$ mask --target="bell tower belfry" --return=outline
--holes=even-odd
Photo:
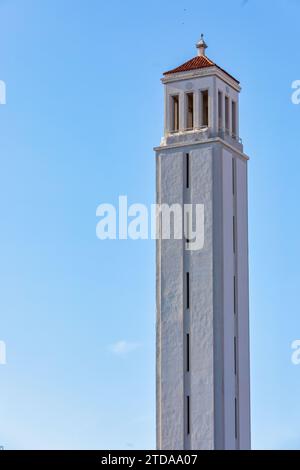
[[[250,449],[250,395],[249,328],[247,162],[239,134],[239,94],[241,89],[238,81],[206,56],[207,45],[202,35],[197,45],[197,55],[182,65],[163,74],[165,103],[164,134],[160,146],[156,148],[157,204],[202,204],[204,208],[204,246],[198,250],[187,250],[187,240],[159,238],[157,242],[157,447],[162,450],[231,449]]]

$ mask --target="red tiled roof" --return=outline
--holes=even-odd
[[[205,56],[197,56],[181,65],[180,66],[166,72],[162,75],[167,75],[177,73],[189,71],[198,69],[211,67],[215,66],[217,67],[238,83],[239,83],[238,80],[237,80],[223,69],[216,64],[207,57]]]
[[[164,73],[164,75],[181,72],[197,69],[202,68],[210,67],[215,65],[212,61],[205,56],[196,56],[178,67]]]

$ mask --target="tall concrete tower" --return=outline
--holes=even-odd
[[[197,45],[198,55],[182,65],[165,73],[162,79],[165,91],[165,127],[162,142],[156,149],[157,177],[157,204],[204,204],[204,246],[197,250],[189,250],[189,239],[163,239],[160,235],[157,244],[157,449],[250,449],[250,397],[249,338],[247,176],[247,160],[239,134],[239,94],[241,89],[238,81],[206,56],[206,44],[202,36]]]

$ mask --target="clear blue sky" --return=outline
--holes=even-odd
[[[251,160],[249,170],[251,305],[252,437],[254,448],[300,448],[300,368],[291,363],[291,341],[300,339],[299,302],[299,180],[300,166],[299,143],[300,106],[291,104],[291,82],[300,78],[299,20],[300,8],[298,0],[233,0],[229,1],[175,0],[145,2],[113,0],[0,0],[0,79],[7,83],[7,106],[0,106],[1,191],[0,270],[0,339],[7,343],[7,366],[0,366],[0,444],[9,449],[52,448],[153,448],[155,444],[155,247],[153,241],[98,241],[95,235],[96,207],[103,202],[117,203],[118,194],[127,194],[130,202],[153,203],[155,184],[153,146],[159,144],[163,125],[162,72],[196,55],[194,45],[203,31],[209,45],[208,56],[241,80],[241,136]]]

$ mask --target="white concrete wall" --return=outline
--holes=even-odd
[[[235,399],[236,393],[235,388],[234,359],[234,340],[235,330],[234,307],[234,264],[233,241],[233,194],[232,171],[232,153],[224,149],[222,151],[222,211],[223,225],[222,238],[222,259],[221,261],[223,269],[223,336],[223,357],[224,397],[224,443],[225,449],[236,449],[235,434]],[[214,210],[219,210],[216,206]]]
[[[239,413],[240,449],[249,449],[251,445],[250,426],[250,366],[249,343],[249,296],[248,261],[248,205],[247,182],[247,162],[237,158],[236,165],[236,201],[237,223],[237,243],[238,247],[237,268],[237,298],[238,320],[238,371]]]
[[[215,149],[214,156],[214,285],[214,353],[215,373],[214,377],[215,393],[215,449],[246,449],[250,448],[250,397],[249,393],[250,381],[249,354],[249,303],[248,282],[247,187],[247,161],[238,156],[235,152],[231,152],[220,144],[220,149]],[[234,372],[234,335],[237,339],[237,376]],[[234,254],[233,247],[233,214],[236,221],[236,246]],[[235,440],[235,397],[238,405],[237,422],[238,436]],[[236,314],[234,314],[234,276],[236,276]],[[235,176],[235,191],[233,191],[233,176]],[[234,160],[235,170],[233,173],[232,164]],[[222,372],[220,377],[221,363]]]
[[[243,148],[236,140],[225,137],[230,146],[217,141],[209,142],[209,138],[219,134],[218,110],[218,90],[223,93],[223,128],[225,128],[225,95],[229,98],[230,132],[231,128],[231,104],[234,100],[237,105],[237,135],[239,135],[239,87],[217,75],[191,76],[165,82],[165,137],[171,128],[171,95],[179,95],[180,111],[180,133],[166,137],[157,153],[157,203],[200,203],[205,205],[205,244],[203,250],[196,252],[186,252],[184,241],[178,240],[157,241],[157,446],[161,449],[223,449],[250,448],[250,437],[249,318],[247,212],[247,161],[239,154]],[[186,93],[194,92],[194,127],[201,127],[201,90],[209,90],[209,130],[194,132],[183,132],[186,127]],[[190,311],[185,309],[185,274],[188,270],[190,274]],[[184,155],[190,153],[190,190],[185,189],[185,166]],[[190,436],[186,434],[186,395],[190,395],[191,427]],[[190,335],[190,372],[186,372],[186,352],[185,341],[187,331]],[[234,369],[234,339],[236,335],[238,349],[237,376]],[[238,404],[238,440],[235,435],[235,397]],[[236,218],[236,253],[233,252],[233,218],[234,214]],[[236,314],[234,316],[234,275],[237,281]],[[232,163],[234,159],[236,167],[235,174],[235,196],[233,192],[233,180]],[[174,148],[164,148],[168,143]]]
[[[201,146],[190,152],[191,170],[191,204],[204,204],[205,216],[205,235],[204,248],[200,251],[190,252],[190,271],[191,299],[190,303],[191,347],[190,357],[191,361],[190,377],[191,399],[191,449],[214,449],[214,337],[213,314],[213,151],[212,147]]]
[[[183,345],[183,240],[163,240],[158,242],[157,269],[157,291],[158,295],[157,302],[157,391],[158,447],[162,449],[184,449],[184,385],[183,362],[184,353]],[[157,160],[158,202],[171,204],[183,202],[183,160],[181,151],[172,153],[161,153]]]
[[[173,149],[160,150],[157,155],[157,202],[170,204],[187,202],[205,204],[205,244],[201,251],[189,252],[184,249],[185,243],[180,240],[157,241],[157,443],[159,449],[221,449],[250,448],[249,346],[247,204],[247,163],[220,143],[200,144],[192,147],[186,146]],[[185,373],[186,355],[184,340],[187,325],[190,332],[190,373]],[[185,310],[185,271],[190,272],[190,311]],[[191,436],[186,435],[186,394],[190,394],[191,420]],[[185,165],[184,156],[187,151],[190,155],[190,191],[185,190]],[[238,337],[238,376],[234,372],[234,335]],[[239,402],[238,419],[239,438],[235,440],[235,396]],[[236,162],[236,190],[233,196],[232,163],[234,158]],[[236,213],[236,258],[233,249],[233,217]],[[234,316],[234,274],[237,279],[237,314]]]

